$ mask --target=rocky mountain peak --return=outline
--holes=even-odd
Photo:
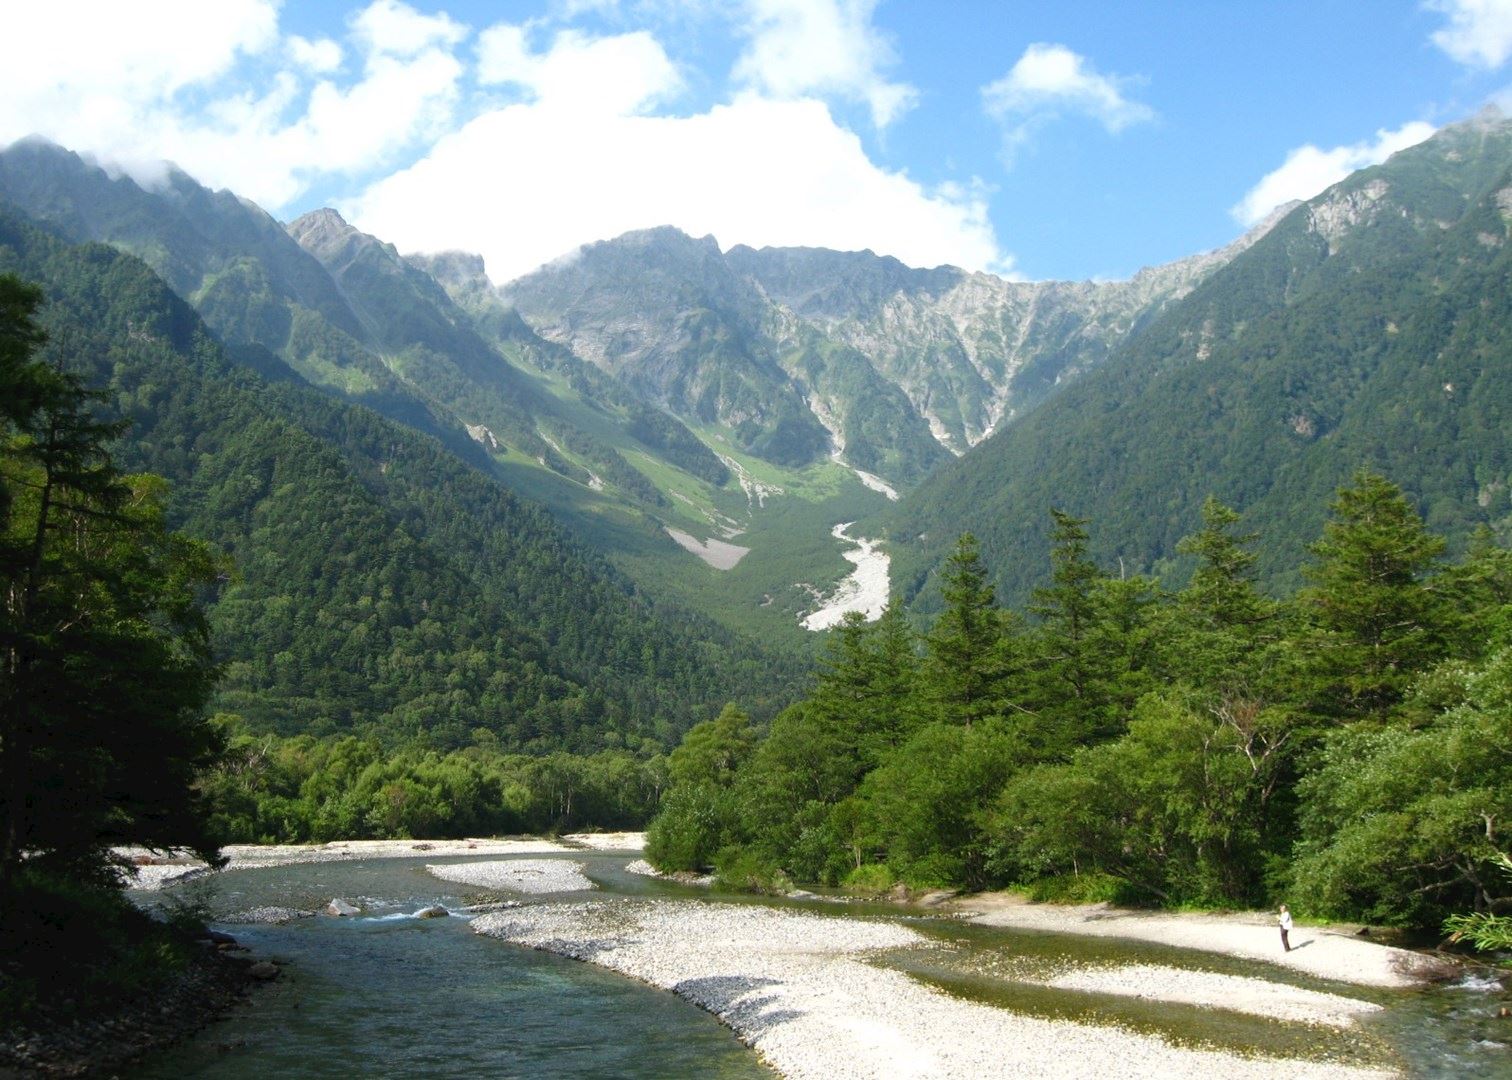
[[[290,236],[307,249],[312,245],[325,246],[333,242],[343,241],[358,231],[346,221],[334,208],[325,207],[306,213],[285,226]]]
[[[478,254],[460,251],[447,251],[436,253],[415,253],[404,256],[406,262],[428,274],[449,291],[466,290],[492,287],[486,272],[484,257]]]

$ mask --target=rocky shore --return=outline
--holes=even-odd
[[[1263,913],[1204,914],[1129,910],[1105,904],[1069,905],[1033,903],[1013,893],[974,895],[949,904],[947,909],[982,925],[1140,940],[1271,963],[1318,977],[1364,986],[1406,988],[1422,984],[1415,972],[1423,957],[1410,951],[1383,945],[1357,933],[1345,933],[1333,928],[1298,925],[1293,931],[1291,952],[1282,951],[1274,917]]]
[[[66,1006],[33,1017],[26,1027],[0,1030],[0,1076],[106,1076],[194,1034],[239,1004],[259,982],[277,977],[278,969],[265,961],[250,959],[222,942],[207,941],[203,953],[167,985],[114,1007],[80,1012]]]
[[[426,871],[439,879],[492,889],[502,889],[523,894],[542,895],[591,890],[597,887],[584,874],[584,864],[560,859],[516,859],[508,860],[435,865],[427,864]]]
[[[476,932],[599,965],[673,992],[715,1014],[783,1076],[794,1078],[968,1077],[1207,1078],[1334,1078],[1360,1080],[1390,1073],[1330,1062],[1260,1057],[1175,1045],[1160,1038],[1120,1028],[1033,1017],[947,995],[868,959],[885,950],[928,945],[924,935],[891,920],[828,916],[752,905],[683,901],[604,900],[578,903],[528,906],[478,917]]]
[[[581,844],[577,847],[552,840],[533,838],[475,838],[443,840],[368,840],[336,841],[324,844],[280,845],[230,845],[221,850],[228,861],[225,870],[257,869],[304,863],[326,863],[378,858],[430,858],[446,856],[520,855],[565,853],[591,844]],[[209,865],[191,856],[165,856],[140,849],[122,848],[116,852],[133,864],[125,887],[150,891],[181,883],[210,872]],[[623,838],[635,838],[642,834],[611,834]]]
[[[1343,1028],[1351,1026],[1362,1016],[1381,1011],[1381,1005],[1353,998],[1259,979],[1175,968],[1161,965],[1133,964],[1113,967],[1073,970],[1044,981],[1044,985],[1054,988],[1133,997],[1235,1011],[1268,1018]]]

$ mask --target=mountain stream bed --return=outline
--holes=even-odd
[[[379,858],[229,871],[141,898],[148,905],[191,891],[212,910],[216,926],[282,967],[282,975],[222,1021],[129,1074],[140,1078],[365,1077],[771,1077],[774,1072],[713,1016],[681,998],[596,966],[474,934],[462,906],[493,901],[555,905],[642,900],[700,900],[709,892],[627,872],[628,854],[583,851],[551,857],[581,865],[596,888],[550,895],[473,887],[429,873],[424,858]],[[1512,1077],[1512,1021],[1496,1015],[1511,998],[1488,983],[1470,979],[1455,987],[1395,992],[1331,983],[1260,963],[1137,942],[985,927],[889,905],[719,896],[721,901],[822,917],[899,923],[917,932],[918,944],[874,952],[866,961],[956,998],[1035,1017],[1145,1034],[1174,1045],[1294,1062],[1324,1061],[1416,1077]],[[1230,975],[1288,985],[1305,993],[1339,995],[1384,1007],[1345,1025],[1293,1022],[1270,1016],[1052,986],[1058,975],[1113,967],[1178,969],[1193,979]],[[310,916],[279,925],[238,921],[242,913],[263,907],[319,911],[339,896],[362,908],[357,917]],[[454,912],[447,918],[415,918],[414,913],[436,903]],[[429,862],[455,864],[477,859],[437,858]]]

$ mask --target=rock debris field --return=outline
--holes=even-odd
[[[782,1075],[793,1078],[967,1077],[1226,1078],[1365,1078],[1393,1074],[1337,1063],[1246,1056],[1223,1051],[1187,1048],[1131,1030],[1036,1018],[950,996],[867,959],[885,950],[928,945],[928,939],[905,925],[883,919],[843,918],[752,905],[689,901],[594,900],[527,907],[480,916],[472,925],[481,934],[597,964],[673,992],[715,1014]],[[1349,1023],[1352,1014],[1374,1007],[1327,994],[1247,985],[1264,980],[1182,972],[1169,1000],[1193,1000],[1244,992],[1259,996],[1255,1008],[1283,1008],[1314,1023]],[[1169,968],[1100,975],[1105,993],[1122,979],[1125,993],[1142,984],[1156,998],[1164,994]]]
[[[507,890],[520,893],[538,895],[592,890],[596,887],[584,874],[584,864],[558,859],[516,859],[508,860],[434,865],[428,864],[425,869],[439,879],[486,888]]]

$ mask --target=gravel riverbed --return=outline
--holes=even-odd
[[[1140,940],[1183,948],[1200,950],[1283,966],[1318,977],[1363,986],[1406,988],[1422,984],[1413,973],[1422,958],[1410,951],[1382,945],[1356,934],[1341,933],[1334,929],[1298,924],[1292,933],[1292,950],[1283,952],[1273,916],[1262,913],[1203,914],[1128,910],[1105,904],[1065,905],[1029,902],[1011,893],[966,897],[950,906],[964,917],[983,925]]]
[[[948,995],[867,960],[883,950],[927,945],[927,938],[908,927],[886,919],[829,916],[753,905],[681,901],[600,900],[527,907],[481,916],[472,923],[478,933],[596,964],[673,992],[717,1015],[782,1075],[794,1078],[966,1077],[1209,1078],[1366,1078],[1392,1074],[1335,1063],[1257,1057],[1177,1046],[1153,1036],[1115,1028],[1025,1016]]]
[[[1314,991],[1261,979],[1181,969],[1160,965],[1137,964],[1108,968],[1086,968],[1070,971],[1045,981],[1045,985],[1060,989],[1112,994],[1223,1009],[1276,1019],[1347,1028],[1363,1015],[1381,1011],[1381,1005],[1336,994]]]
[[[591,890],[597,887],[584,874],[585,864],[557,859],[542,860],[516,859],[510,860],[435,865],[427,863],[426,870],[437,878],[486,888],[501,889],[528,894],[553,894]]]
[[[383,858],[431,858],[447,856],[523,855],[564,853],[575,849],[562,843],[538,838],[477,838],[441,840],[361,840],[302,845],[229,845],[221,850],[228,860],[225,870],[256,869],[298,864],[339,862]],[[150,863],[129,868],[125,887],[144,890],[155,890],[182,883],[212,871],[206,863],[191,856],[165,856],[138,848],[119,848],[115,852],[129,860],[150,859]],[[630,838],[637,834],[612,834]]]

